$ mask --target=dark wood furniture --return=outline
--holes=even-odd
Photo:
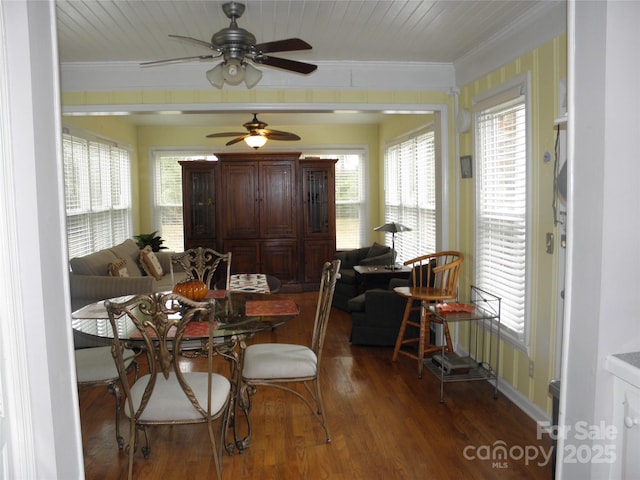
[[[280,153],[218,153],[216,162],[190,161],[181,162],[183,170],[183,195],[185,248],[202,246],[233,254],[232,273],[264,273],[280,278],[284,291],[298,291],[317,288],[322,266],[335,255],[335,165],[336,161],[316,158],[301,160],[298,152]],[[212,196],[204,196],[204,192],[212,192]],[[215,184],[205,183],[211,178]]]
[[[335,164],[337,160],[306,159],[300,160],[302,183],[302,201],[303,223],[301,235],[302,239],[304,260],[304,284],[316,284],[321,276],[324,263],[334,258],[336,247],[336,221],[335,186]]]
[[[182,168],[183,220],[184,230],[184,249],[190,249],[200,246],[211,248],[216,245],[216,215],[215,162],[200,160],[196,161],[180,161]]]
[[[360,293],[364,292],[369,289],[380,288],[386,289],[391,279],[394,278],[408,279],[411,273],[411,268],[403,265],[392,268],[380,265],[357,265],[353,267],[355,272],[358,288]]]

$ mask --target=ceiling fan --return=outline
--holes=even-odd
[[[251,88],[257,84],[262,77],[262,73],[247,61],[303,74],[309,74],[317,69],[316,65],[283,58],[274,57],[266,55],[275,52],[282,52],[304,50],[308,50],[312,48],[307,42],[298,38],[293,38],[257,44],[255,36],[251,33],[237,25],[237,19],[241,17],[245,10],[245,4],[232,2],[223,4],[222,8],[224,13],[231,21],[230,26],[213,34],[210,42],[179,35],[169,35],[169,37],[187,41],[214,51],[214,54],[185,57],[140,63],[144,66],[193,60],[208,60],[222,57],[223,61],[212,69],[206,72],[207,79],[215,88],[222,88],[225,82],[231,85],[238,85],[244,80],[247,87]]]
[[[267,124],[258,120],[255,112],[251,121],[243,124],[249,133],[239,132],[228,132],[214,133],[207,135],[207,138],[214,138],[234,136],[238,137],[227,142],[226,145],[229,146],[244,140],[250,147],[257,149],[263,146],[269,140],[294,141],[302,139],[297,135],[289,132],[267,129]]]

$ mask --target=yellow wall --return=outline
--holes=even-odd
[[[513,62],[461,89],[459,100],[461,108],[471,109],[473,97],[525,72],[531,71],[532,129],[532,230],[530,234],[532,249],[531,279],[532,283],[530,344],[530,357],[503,341],[500,373],[513,387],[547,413],[551,412],[551,398],[548,393],[548,382],[554,377],[555,367],[557,284],[556,279],[557,251],[553,254],[546,253],[546,232],[553,232],[557,238],[559,233],[554,225],[552,209],[554,144],[556,135],[554,121],[558,114],[559,81],[567,76],[566,36],[562,36],[536,49]],[[471,280],[471,268],[473,260],[473,181],[460,179],[460,229],[461,249],[466,256],[462,282],[467,285]],[[473,155],[473,149],[471,133],[460,135],[460,155]],[[529,360],[533,361],[534,377],[529,377]],[[552,161],[544,163],[544,152],[550,152]]]

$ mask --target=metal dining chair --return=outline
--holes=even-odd
[[[84,348],[75,350],[75,358],[77,382],[79,388],[89,388],[99,386],[106,386],[109,393],[113,395],[115,399],[115,428],[117,444],[120,449],[124,447],[124,442],[123,438],[120,434],[120,427],[121,395],[119,385],[120,377],[111,350],[112,346],[97,346],[99,347]],[[126,373],[135,372],[135,378],[137,378],[139,371],[139,366],[135,358],[137,354],[135,351],[128,350],[123,355],[123,365]]]
[[[116,354],[116,362],[125,397],[124,412],[129,419],[128,454],[128,479],[132,480],[135,451],[137,451],[139,430],[144,433],[145,443],[141,450],[146,459],[150,452],[147,430],[149,426],[207,423],[211,450],[215,464],[217,479],[221,479],[221,464],[223,437],[229,421],[231,383],[226,377],[213,371],[213,335],[217,325],[215,318],[215,299],[204,302],[195,302],[173,293],[140,294],[120,304],[106,299],[105,304],[113,334],[113,344]],[[179,353],[187,325],[196,319],[207,323],[208,339],[208,366],[206,372],[183,372],[180,366]],[[148,373],[132,383],[125,373],[124,364],[117,324],[123,314],[136,327],[148,366]],[[218,442],[216,441],[213,424],[218,419],[222,419]]]
[[[203,281],[209,289],[213,289],[215,285],[218,272],[219,263],[223,262],[226,263],[225,288],[229,289],[232,253],[231,252],[221,253],[209,248],[199,247],[186,250],[181,253],[172,255],[171,262],[171,272],[173,276],[173,265],[177,264],[188,274],[191,279],[195,279]]]
[[[325,263],[323,268],[312,337],[310,346],[291,344],[273,343],[253,344],[246,348],[242,370],[243,398],[249,398],[255,393],[258,386],[271,386],[290,392],[303,400],[321,424],[326,434],[326,443],[331,442],[320,386],[320,366],[324,341],[326,333],[336,281],[339,275],[340,259]],[[297,383],[303,385],[308,395],[303,395],[291,386]]]

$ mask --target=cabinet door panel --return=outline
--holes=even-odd
[[[335,237],[335,195],[334,166],[332,165],[312,166],[305,166],[303,169],[303,200],[304,206],[303,210],[304,228],[303,235],[307,237]]]
[[[319,283],[324,263],[333,259],[335,255],[335,243],[330,240],[328,241],[305,241],[304,248],[304,273],[304,283]]]
[[[221,187],[223,194],[220,212],[221,220],[224,226],[224,238],[257,238],[259,234],[259,223],[257,170],[256,163],[234,163],[222,165]]]
[[[230,240],[224,242],[224,251],[232,253],[231,271],[233,274],[240,273],[264,273],[260,264],[260,247],[259,241],[235,240],[237,241]]]
[[[182,169],[183,222],[184,240],[184,248],[193,248],[199,246],[215,248],[216,236],[216,203],[215,180],[215,170],[213,162],[197,161],[181,161]]]
[[[296,258],[296,242],[292,240],[290,241],[264,241],[262,245],[261,253],[263,273],[268,273],[277,277],[284,283],[294,283],[298,281],[297,277]]]
[[[260,166],[261,187],[260,192],[260,210],[261,236],[267,238],[296,237],[295,172],[295,164],[291,162],[262,162]]]

